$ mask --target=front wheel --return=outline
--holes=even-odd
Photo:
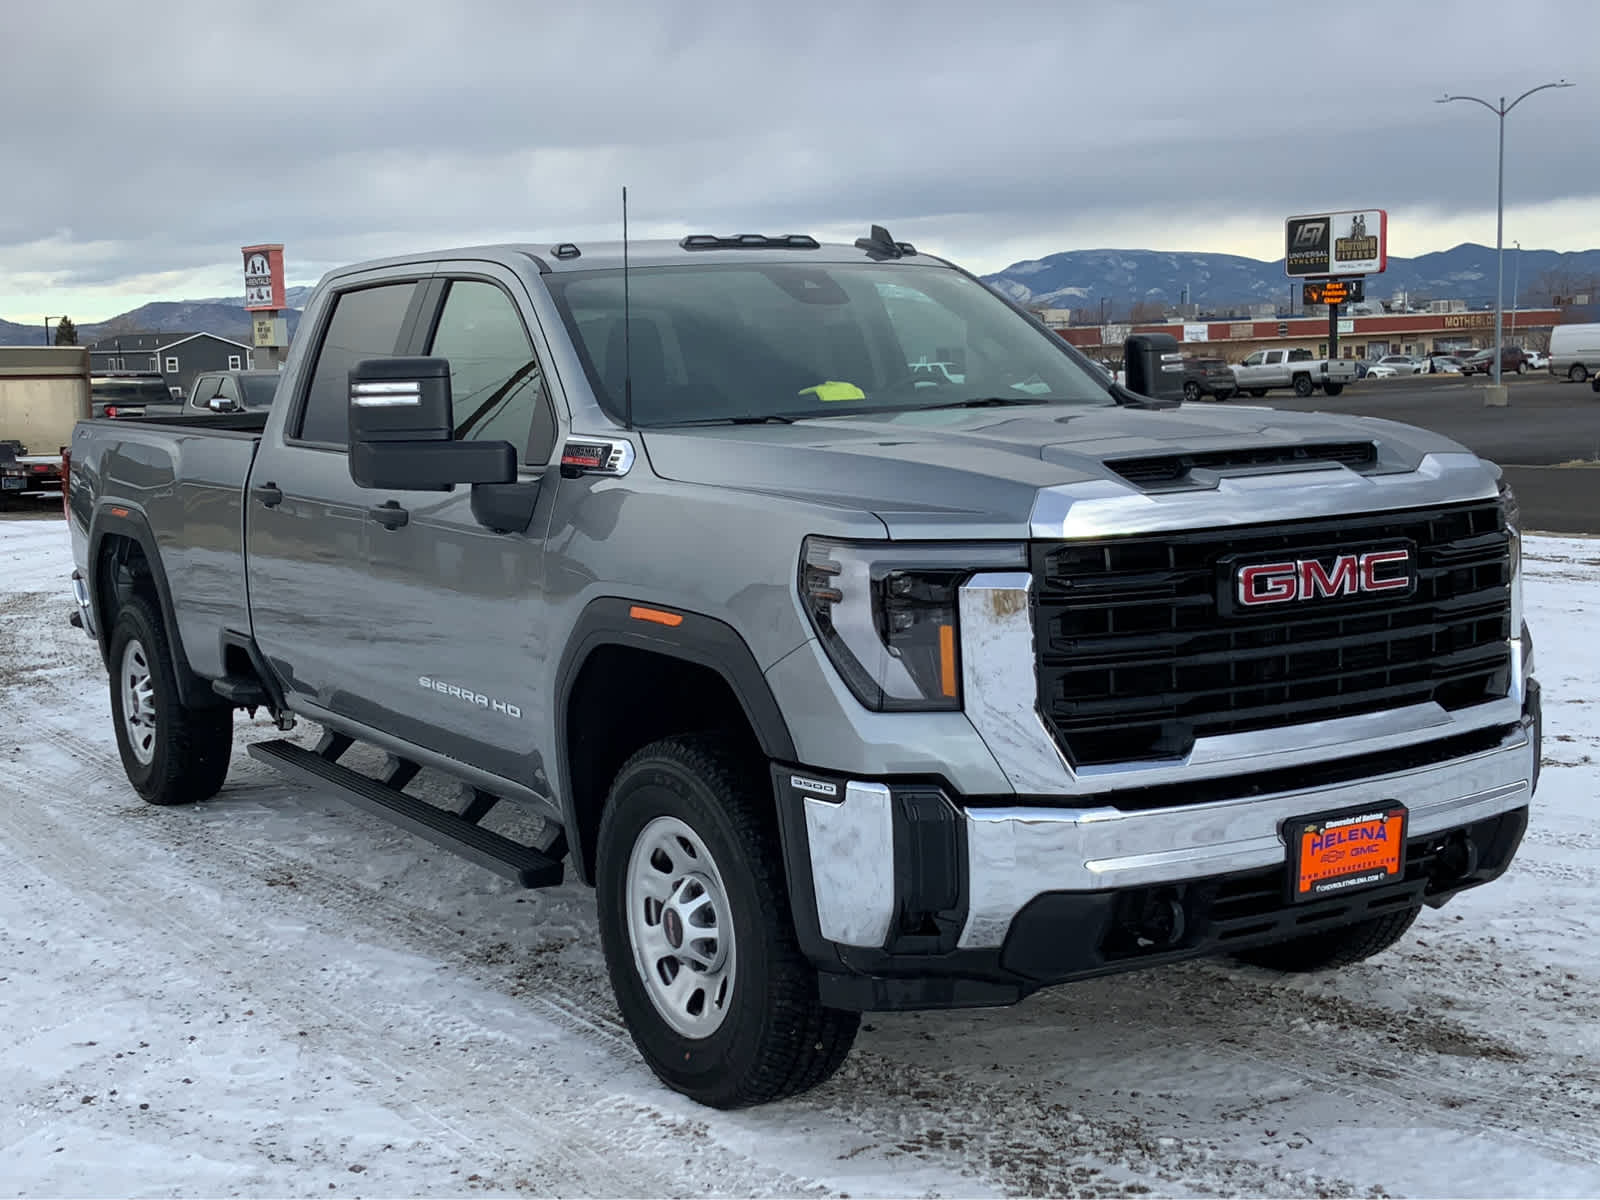
[[[1404,936],[1420,913],[1420,907],[1412,907],[1343,926],[1236,953],[1236,958],[1249,964],[1286,972],[1299,973],[1347,966],[1373,956],[1392,946]]]
[[[1314,385],[1310,377],[1306,375],[1300,375],[1295,378],[1293,387],[1297,397],[1303,398],[1308,397],[1313,393]]]
[[[619,1009],[642,1057],[667,1086],[711,1107],[732,1108],[764,1103],[804,1092],[828,1079],[844,1061],[859,1027],[860,1014],[824,1007],[819,1000],[816,972],[798,949],[768,786],[761,771],[720,739],[707,736],[667,738],[644,748],[624,765],[613,784],[598,836],[597,897],[600,929],[609,973]]]
[[[1235,390],[1230,388],[1221,388],[1214,393],[1215,400],[1219,402],[1225,402],[1235,394]]]
[[[1255,398],[1260,398],[1266,396],[1268,389],[1262,388],[1253,388],[1249,390],[1249,394]]]
[[[1199,386],[1195,381],[1186,381],[1183,385],[1183,393],[1185,401],[1192,403],[1198,402],[1201,397],[1201,391]]]
[[[1340,383],[1329,383],[1324,385],[1324,390],[1325,394],[1331,397],[1335,397],[1341,394],[1344,388],[1344,384]]]
[[[133,595],[118,612],[110,637],[111,707],[119,751],[130,783],[144,800],[160,806],[206,800],[220,789],[228,773],[233,731],[232,708],[190,708],[183,705],[168,637],[156,605],[144,595]]]

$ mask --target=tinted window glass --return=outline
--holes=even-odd
[[[141,402],[165,402],[168,397],[168,388],[163,379],[158,377],[146,380],[93,380],[91,388],[93,401],[118,403]]]
[[[458,440],[502,440],[511,442],[529,461],[546,462],[553,444],[553,428],[540,419],[538,444],[529,449],[536,415],[548,412],[543,375],[519,315],[510,297],[496,285],[480,281],[460,280],[451,283],[429,354],[449,360],[455,436]]]
[[[340,294],[320,348],[298,434],[304,440],[344,446],[348,440],[348,372],[362,360],[395,355],[406,313],[416,285],[410,281]]]
[[[243,388],[245,408],[252,410],[264,410],[270,408],[274,398],[278,382],[277,373],[246,376],[241,377]]]

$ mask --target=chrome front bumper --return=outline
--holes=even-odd
[[[1528,805],[1535,779],[1537,736],[1531,718],[1509,728],[1498,745],[1484,751],[1422,767],[1328,786],[1289,790],[1219,802],[1130,811],[1109,807],[1016,806],[960,809],[967,909],[958,944],[960,950],[1001,947],[1016,915],[1041,893],[1099,891],[1179,882],[1274,866],[1288,860],[1281,827],[1291,818],[1396,799],[1408,806],[1410,837],[1440,833]],[[821,936],[843,946],[883,949],[896,912],[894,791],[883,784],[851,781],[841,797],[807,796],[803,806]]]

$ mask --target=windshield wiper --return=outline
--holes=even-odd
[[[796,418],[779,414],[770,414],[757,416],[714,417],[664,423],[657,428],[678,428],[717,425],[755,425],[767,423],[775,423],[792,424]]]
[[[1029,406],[1053,403],[1051,398],[1028,396],[989,396],[932,405],[920,406],[909,411],[922,411],[938,409],[971,408],[1013,406]]]

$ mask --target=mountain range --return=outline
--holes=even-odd
[[[1099,309],[1101,297],[1107,300],[1108,320],[1113,310],[1125,316],[1134,303],[1180,304],[1187,288],[1188,301],[1207,311],[1261,302],[1288,306],[1292,288],[1281,259],[1269,262],[1236,255],[1138,250],[1097,249],[1068,251],[1016,263],[983,279],[1017,303],[1038,307]],[[1410,301],[1459,298],[1473,307],[1493,306],[1496,274],[1495,248],[1466,242],[1451,249],[1410,258],[1389,257],[1385,273],[1365,280],[1368,300],[1385,300],[1403,291]],[[1505,260],[1505,297],[1510,305],[1514,288],[1523,305],[1550,303],[1551,293],[1585,289],[1600,281],[1600,249],[1575,252],[1506,249]]]
[[[1265,261],[1234,255],[1123,249],[1070,250],[1016,263],[982,279],[1015,302],[1030,306],[1098,310],[1104,297],[1107,319],[1126,319],[1134,303],[1179,304],[1185,299],[1203,311],[1225,315],[1230,308],[1265,303],[1288,307],[1293,288],[1283,272],[1283,260]],[[1385,274],[1367,278],[1369,302],[1404,292],[1412,303],[1434,299],[1460,299],[1475,307],[1492,307],[1495,283],[1494,248],[1467,242],[1452,249],[1411,258],[1390,257]],[[149,303],[102,322],[78,325],[79,340],[84,344],[121,333],[206,331],[249,344],[251,323],[240,296]],[[1548,304],[1551,296],[1600,286],[1600,249],[1583,251],[1507,250],[1505,262],[1507,303],[1515,290],[1523,306]],[[0,344],[39,345],[44,341],[44,326],[0,321]],[[293,334],[312,288],[300,285],[286,290],[288,330]]]

